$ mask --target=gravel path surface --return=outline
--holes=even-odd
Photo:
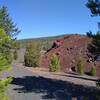
[[[14,77],[14,79],[7,92],[7,93],[10,98],[10,100],[85,100],[82,98],[87,97],[88,99],[86,100],[98,100],[98,98],[94,95],[100,93],[100,90],[96,88],[96,78],[89,77],[83,76],[83,77],[75,75],[60,73],[52,73],[46,72],[40,69],[41,70],[36,69],[34,70],[31,68],[26,68],[23,66],[19,64],[13,64],[13,70],[10,72],[5,73],[2,77],[10,76]]]
[[[83,76],[79,75],[75,74],[76,73],[71,73],[57,72],[48,72],[48,70],[47,70],[44,68],[45,69],[41,68],[32,68],[26,67],[26,69],[32,72],[37,74],[38,72],[38,75],[42,76],[46,78],[57,79],[58,80],[67,81],[75,84],[82,85],[91,86],[96,87],[96,82],[98,78],[96,77],[94,77],[86,75],[81,75]]]

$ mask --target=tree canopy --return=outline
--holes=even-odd
[[[96,15],[100,16],[100,0],[88,0],[87,4],[86,5],[90,10],[92,14],[92,16],[98,16]]]
[[[20,31],[15,23],[13,22],[11,17],[10,17],[6,6],[2,6],[0,9],[0,28],[4,29],[5,32],[11,36],[12,36],[12,37],[17,35]]]

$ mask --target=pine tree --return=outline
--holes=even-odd
[[[0,29],[0,74],[1,74],[5,71],[9,70],[11,68],[10,65],[10,64],[7,57],[8,57],[7,52],[6,54],[4,45],[10,41],[11,39],[9,35],[7,35],[3,29]],[[10,77],[2,79],[0,81],[0,100],[8,100],[8,99],[5,95],[5,90],[6,88],[12,80],[12,78]],[[9,55],[10,55],[10,54],[9,53]]]
[[[86,5],[90,10],[92,14],[92,16],[98,16],[96,15],[100,16],[100,0],[88,0],[87,4]]]
[[[92,33],[88,35],[91,35],[92,37],[92,42],[89,46],[89,48],[88,48],[91,53],[95,55],[99,55],[100,53],[100,32],[99,30],[97,33],[93,35]],[[100,0],[88,0],[87,5],[86,3],[87,8],[89,8],[92,14],[92,16],[100,16]],[[98,23],[98,27],[100,31],[100,29],[100,23]]]
[[[18,49],[19,48],[19,44],[14,40],[16,40],[16,36],[20,31],[16,25],[12,20],[12,19],[9,14],[6,6],[2,6],[0,9],[0,28],[4,30],[6,34],[10,36],[11,38],[11,40],[6,42],[7,43],[3,44],[3,50],[1,51],[4,51],[7,56],[6,57],[8,62],[11,63],[12,62],[12,58],[10,54],[9,56],[10,52],[10,50],[13,49]]]
[[[7,7],[3,6],[0,8],[0,75],[5,71],[9,70],[10,68],[11,70],[11,66],[10,66],[12,61],[12,57],[11,53],[12,43],[16,35],[20,32],[19,30],[14,23],[10,17],[8,13]],[[8,99],[5,95],[5,90],[6,88],[12,80],[12,78],[10,77],[6,77],[8,78],[1,79],[0,82],[0,100],[8,100]]]
[[[5,32],[11,36],[12,36],[12,37],[17,35],[20,31],[17,27],[15,23],[14,25],[14,23],[10,17],[6,6],[2,6],[0,9],[0,28],[4,29]]]

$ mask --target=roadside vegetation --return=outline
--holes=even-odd
[[[16,34],[19,33],[19,30],[16,26],[12,21],[10,17],[9,16],[8,12],[7,7],[3,6],[0,8],[0,76],[6,71],[12,70],[11,69],[11,64],[13,59],[11,50],[12,48],[12,44],[15,39],[14,36],[18,35]],[[13,79],[12,77],[8,77],[6,78],[0,79],[0,100],[8,100],[8,98],[5,94],[5,90],[6,91],[8,85],[10,84]]]
[[[92,38],[92,42],[89,46],[88,48],[91,54],[94,55],[94,60],[97,60],[95,58],[100,56],[100,22],[98,22],[98,30],[96,34],[92,34],[92,32],[88,32],[87,36],[91,38]],[[95,17],[99,16],[100,18],[100,1],[98,0],[88,0],[87,5],[86,3],[86,7],[90,10],[92,15],[90,16]],[[95,76],[96,74],[96,66],[93,66],[90,73],[91,73],[91,75]],[[100,87],[100,80],[98,80],[97,85],[98,86]],[[100,100],[100,96],[99,95],[99,100]]]
[[[11,40],[10,36],[6,34],[4,30],[2,29],[0,29],[0,39],[1,37],[0,42],[0,74],[4,73],[3,72],[11,69],[10,63],[8,59],[8,56],[10,57],[11,55],[10,51],[7,56],[7,53],[6,52],[8,51],[6,47],[4,45]],[[12,80],[12,79],[10,76],[9,78],[1,79],[0,82],[0,100],[8,100],[7,96],[5,96],[5,92],[6,88]]]
[[[92,40],[92,41],[88,48],[89,52],[93,55],[94,62],[96,59],[96,58],[100,56],[100,22],[98,22],[98,30],[96,34],[93,34],[92,31],[88,32],[87,31],[87,36],[93,39]],[[100,1],[98,0],[88,0],[87,5],[86,3],[86,7],[90,10],[92,18],[93,17],[95,17],[100,16]],[[90,72],[91,75],[94,76],[96,75],[96,66],[93,66]]]
[[[81,57],[78,61],[77,66],[77,73],[81,75],[85,74],[84,73],[85,65],[84,67],[84,62],[82,58]]]
[[[51,62],[49,66],[49,71],[52,72],[60,71],[60,60],[58,56],[59,55],[53,54],[52,59],[51,57]]]
[[[94,66],[91,68],[90,75],[92,76],[96,76],[96,66]]]
[[[34,43],[30,44],[28,47],[27,45],[26,51],[24,57],[24,62],[25,66],[32,67],[39,67],[40,65],[40,53],[41,47],[40,49],[40,44],[36,43]]]

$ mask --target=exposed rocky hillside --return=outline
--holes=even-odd
[[[52,56],[54,53],[59,55],[60,59],[61,67],[61,71],[68,72],[75,70],[76,68],[77,63],[80,57],[82,58],[85,64],[85,72],[89,72],[94,63],[92,60],[92,56],[91,58],[92,55],[89,53],[87,48],[89,44],[91,41],[91,39],[85,36],[75,35],[68,35],[70,36],[65,36],[62,38],[56,41],[58,41],[58,44],[54,42],[53,47],[44,54],[42,60],[42,67],[47,67],[47,69],[50,63],[50,60]],[[99,75],[100,77],[100,71],[99,73],[100,67],[100,61],[95,61],[97,72],[98,70],[97,75]]]

